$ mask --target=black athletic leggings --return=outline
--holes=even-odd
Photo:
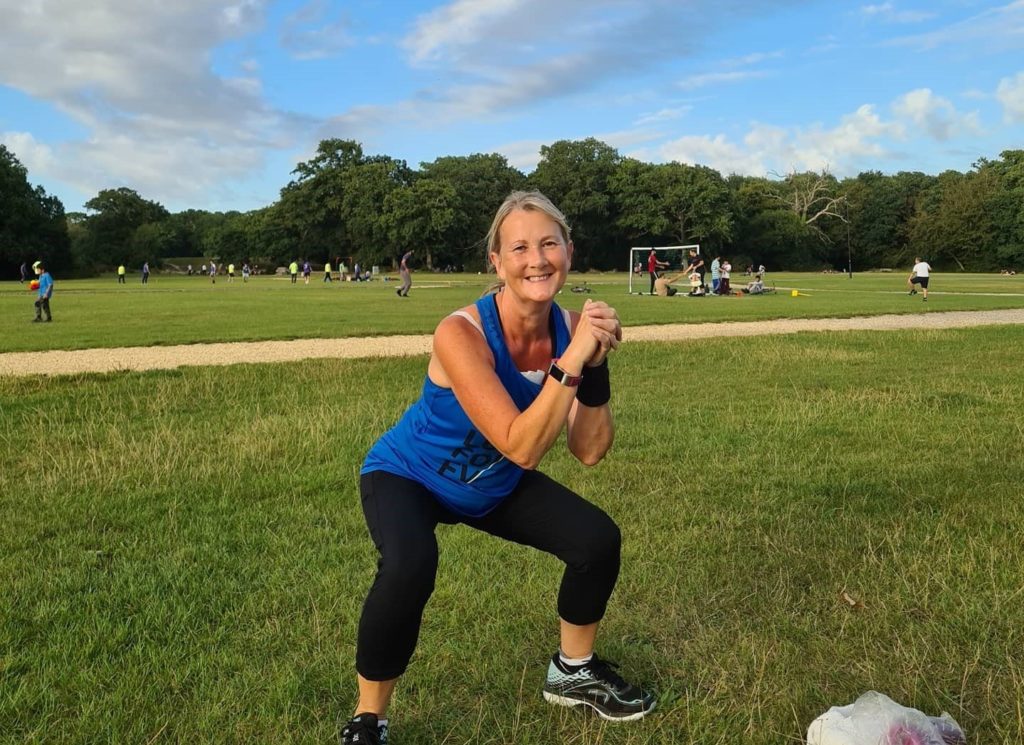
[[[566,563],[558,598],[558,615],[576,626],[600,621],[619,574],[621,536],[617,525],[603,511],[538,471],[525,471],[516,489],[494,510],[481,518],[464,517],[447,509],[420,483],[382,471],[375,471],[361,476],[360,485],[363,510],[373,541],[381,554],[375,579],[366,599],[359,625],[356,662],[358,672],[368,680],[381,681],[396,678],[404,672],[416,646],[423,610],[434,588],[439,553],[434,530],[439,523],[461,523],[499,537],[551,553]]]

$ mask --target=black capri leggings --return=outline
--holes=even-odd
[[[514,491],[495,510],[480,518],[464,517],[445,508],[422,484],[381,470],[361,475],[360,486],[363,510],[373,540],[380,554],[376,576],[365,602],[359,625],[356,660],[357,672],[368,680],[385,681],[403,674],[416,646],[423,610],[434,588],[439,553],[434,530],[439,523],[461,523],[499,537],[551,553],[566,563],[558,598],[558,616],[571,624],[586,625],[601,620],[617,579],[620,563],[621,533],[613,520],[597,507],[538,471],[526,471]]]

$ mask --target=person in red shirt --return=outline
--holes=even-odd
[[[655,282],[658,278],[658,269],[668,268],[669,264],[670,263],[661,261],[657,257],[656,250],[652,249],[649,255],[648,262],[648,269],[650,277],[650,294],[655,295]]]

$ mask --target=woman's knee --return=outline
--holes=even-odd
[[[378,566],[378,581],[393,591],[401,593],[410,598],[417,597],[428,597],[433,590],[438,562],[438,551],[436,543],[422,543],[417,545],[407,544],[383,552]]]
[[[598,511],[597,515],[587,523],[585,531],[581,531],[580,561],[585,566],[599,566],[618,565],[620,560],[621,544],[621,531],[615,522],[603,512]]]

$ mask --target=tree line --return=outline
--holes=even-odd
[[[867,269],[908,265],[917,254],[944,270],[987,271],[1024,265],[1024,150],[1004,151],[997,160],[979,159],[967,173],[867,172],[841,180],[826,172],[796,172],[773,178],[721,174],[706,166],[673,163],[654,164],[623,156],[607,144],[592,138],[543,145],[538,166],[527,176],[498,154],[442,157],[413,169],[403,160],[384,155],[366,155],[358,141],[335,139],[321,141],[312,159],[299,163],[274,204],[247,212],[213,212],[192,209],[175,213],[127,188],[104,189],[85,204],[86,213],[65,213],[60,200],[29,182],[27,170],[10,150],[0,144],[0,270],[10,278],[21,262],[43,257],[64,276],[95,274],[123,264],[134,268],[173,257],[199,256],[237,263],[247,260],[265,266],[279,266],[301,257],[317,263],[339,256],[349,261],[393,267],[398,257],[412,248],[426,269],[478,271],[485,268],[484,238],[494,211],[510,190],[534,188],[546,193],[566,214],[573,229],[578,270],[626,269],[630,246],[700,244],[705,252],[728,256],[735,265],[764,264],[773,269]]]

